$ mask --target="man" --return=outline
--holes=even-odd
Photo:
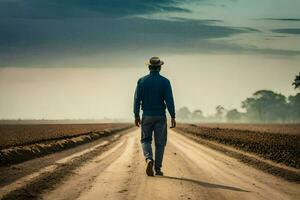
[[[159,176],[163,176],[163,172],[161,170],[164,151],[167,140],[167,127],[165,110],[166,106],[171,116],[171,127],[169,128],[174,128],[176,126],[175,115],[175,110],[173,96],[170,81],[166,78],[160,75],[161,66],[165,63],[157,57],[152,57],[147,65],[148,65],[150,72],[149,74],[139,79],[137,83],[134,99],[134,104],[135,124],[138,128],[141,123],[141,143],[147,166],[146,169],[146,174],[149,176],[154,176],[153,166],[154,164],[155,174]],[[155,152],[155,161],[153,160],[152,147],[152,136],[154,132]],[[143,111],[142,122],[140,119],[140,105]]]

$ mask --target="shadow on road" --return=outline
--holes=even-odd
[[[215,188],[229,190],[244,192],[251,192],[246,190],[245,190],[235,187],[223,185],[215,184],[201,181],[185,178],[181,177],[183,178],[168,176],[155,176],[158,178],[163,178],[177,180],[191,182],[199,185],[202,186],[210,188]]]

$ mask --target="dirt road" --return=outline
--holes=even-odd
[[[168,143],[166,148],[163,169],[165,176],[161,177],[147,177],[145,174],[145,164],[140,145],[139,139],[140,133],[136,130],[122,137],[109,149],[87,161],[78,167],[66,178],[54,187],[38,196],[44,199],[78,199],[82,200],[107,199],[164,199],[168,200],[173,199],[251,199],[259,200],[260,199],[283,200],[300,198],[300,185],[295,183],[288,182],[273,176],[247,166],[221,153],[199,144],[181,135],[170,130],[168,137]],[[67,162],[70,157],[62,160],[59,162]]]

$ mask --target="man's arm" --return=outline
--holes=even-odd
[[[134,97],[134,111],[135,121],[135,125],[139,127],[140,123],[140,116],[139,112],[140,113],[141,97],[141,93],[140,88],[139,81],[138,81],[135,92]]]
[[[171,128],[174,128],[176,126],[175,115],[175,108],[173,94],[171,85],[169,81],[167,81],[165,93],[165,99],[166,105],[172,119],[171,122]]]

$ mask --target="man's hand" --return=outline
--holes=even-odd
[[[135,126],[140,127],[141,122],[139,117],[137,118],[135,118]]]
[[[176,126],[176,122],[175,118],[172,118],[171,121],[171,127],[169,128],[175,128]]]

